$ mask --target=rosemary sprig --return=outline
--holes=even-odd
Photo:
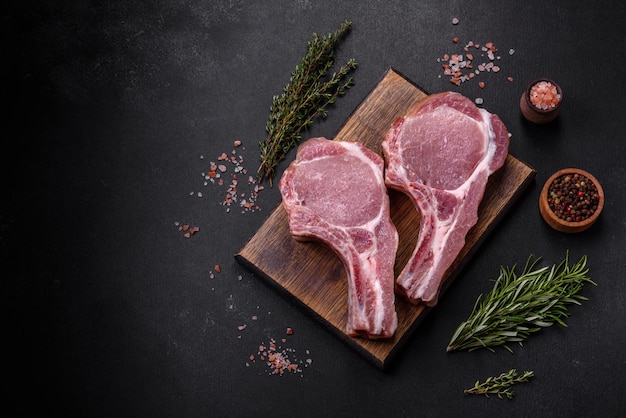
[[[511,369],[511,370],[496,377],[489,377],[483,382],[476,381],[474,387],[465,390],[464,393],[471,394],[485,395],[488,398],[490,394],[494,394],[502,399],[504,395],[509,399],[513,399],[513,393],[511,386],[517,383],[527,382],[535,374],[531,371],[525,371],[521,376],[517,374],[516,369]]]
[[[320,38],[317,34],[313,34],[313,39],[308,42],[306,54],[292,72],[289,82],[284,88],[282,95],[273,97],[269,118],[266,124],[267,137],[260,142],[260,153],[261,163],[258,170],[259,179],[268,178],[271,185],[277,167],[291,149],[299,143],[302,132],[311,126],[316,117],[326,118],[327,114],[326,108],[344,94],[354,84],[353,77],[346,78],[350,72],[356,68],[357,63],[354,59],[350,59],[328,78],[328,73],[334,63],[335,49],[338,42],[348,31],[351,26],[351,21],[345,20],[338,30]]]
[[[487,348],[493,352],[492,346],[503,345],[508,351],[513,352],[506,344],[510,342],[517,342],[521,345],[531,334],[556,323],[566,327],[565,320],[568,316],[567,304],[579,304],[587,298],[579,294],[585,283],[596,284],[587,276],[586,255],[570,267],[568,261],[568,253],[560,264],[550,267],[534,268],[540,259],[529,258],[520,276],[515,273],[516,266],[509,268],[501,267],[499,276],[495,281],[493,289],[483,298],[479,296],[468,319],[459,325],[447,347],[447,351],[466,349],[470,351],[481,348]]]

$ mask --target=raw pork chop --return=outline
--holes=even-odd
[[[428,96],[412,107],[403,118],[396,120],[388,132],[382,145],[387,165],[385,179],[388,186],[405,192],[411,199],[421,214],[421,219],[418,240],[413,254],[396,281],[396,292],[406,295],[412,303],[424,302],[429,306],[436,305],[441,284],[446,272],[464,246],[466,233],[477,223],[477,209],[483,197],[488,176],[503,165],[508,152],[509,136],[506,127],[497,116],[477,107],[467,98],[457,93],[446,92]]]
[[[370,338],[387,338],[393,335],[397,326],[394,295],[394,265],[398,242],[398,234],[390,219],[389,199],[383,176],[384,163],[381,157],[358,143],[334,141],[323,138],[313,138],[301,144],[297,151],[296,159],[285,171],[279,183],[285,209],[288,215],[290,230],[296,239],[317,239],[329,245],[341,259],[346,269],[348,278],[348,312],[346,330],[349,335]]]

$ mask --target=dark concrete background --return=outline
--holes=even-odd
[[[626,224],[619,208],[626,208],[623,73],[620,56],[626,48],[623,29],[626,7],[615,1],[373,1],[354,2],[306,1],[245,2],[236,1],[28,1],[10,5],[2,18],[6,50],[3,68],[5,99],[0,210],[0,274],[3,287],[6,356],[1,369],[10,389],[3,397],[10,417],[53,412],[69,416],[520,416],[618,416],[626,410],[623,392],[626,363],[624,257]],[[331,137],[390,66],[429,92],[451,90],[484,100],[483,107],[501,116],[512,135],[510,153],[538,170],[537,178],[490,236],[385,372],[377,369],[297,307],[235,262],[233,257],[281,201],[277,188],[264,188],[257,201],[260,210],[242,213],[236,206],[229,213],[221,203],[227,187],[204,183],[202,172],[223,152],[231,153],[234,139],[244,142],[237,150],[248,172],[255,172],[272,96],[281,92],[313,33],[325,34],[334,31],[345,18],[354,26],[337,53],[338,64],[352,57],[359,62],[354,86],[307,135]],[[557,264],[569,249],[572,260],[587,254],[591,277],[599,286],[584,288],[589,301],[571,308],[567,328],[555,326],[535,335],[515,351],[445,353],[445,348],[456,327],[468,315],[479,294],[489,291],[501,265],[523,264],[531,253]],[[602,182],[608,201],[599,222],[584,234],[566,235],[550,229],[539,216],[537,201],[542,184],[556,170],[570,166],[588,169]],[[481,90],[474,80],[455,87],[443,75],[437,57],[460,50],[451,40],[457,35],[464,42],[493,42],[499,49],[501,73],[480,75],[487,85]],[[529,81],[545,75],[560,82],[565,96],[560,119],[548,126],[529,125],[520,116],[518,100]],[[474,382],[512,369],[535,371],[533,381],[516,387],[513,401],[463,395]],[[273,377],[256,352],[275,338],[293,361],[302,361],[302,372]],[[185,239],[175,222],[201,228],[193,237]]]

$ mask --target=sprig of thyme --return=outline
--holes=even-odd
[[[326,118],[327,114],[326,108],[344,94],[354,84],[353,77],[346,78],[350,72],[356,68],[357,63],[354,59],[350,59],[328,78],[328,73],[334,63],[335,49],[338,42],[348,31],[351,26],[351,21],[347,20],[341,24],[339,29],[334,32],[320,38],[317,34],[313,34],[313,39],[308,42],[306,54],[292,72],[289,82],[284,88],[282,95],[273,97],[269,118],[266,124],[267,137],[260,142],[260,153],[261,163],[258,171],[259,179],[268,178],[271,185],[276,168],[290,150],[300,142],[302,132],[311,126],[316,117]]]
[[[534,269],[540,258],[529,257],[522,273],[518,276],[515,271],[516,266],[510,268],[501,267],[499,276],[495,281],[493,289],[483,298],[479,296],[468,319],[459,325],[447,347],[447,351],[466,349],[470,351],[481,348],[487,348],[494,351],[491,347],[501,345],[509,351],[513,352],[506,344],[510,342],[517,342],[521,345],[531,334],[556,323],[566,327],[565,320],[568,316],[567,304],[579,304],[587,298],[579,294],[585,283],[596,284],[587,276],[586,255],[570,267],[568,261],[568,253],[565,258],[559,265]]]
[[[517,383],[527,382],[534,375],[533,371],[525,371],[521,376],[517,374],[516,369],[511,369],[511,370],[496,377],[489,377],[483,382],[476,381],[474,387],[465,390],[464,393],[469,394],[485,395],[488,398],[490,394],[494,394],[502,399],[505,395],[508,399],[512,399],[514,395],[511,386]]]

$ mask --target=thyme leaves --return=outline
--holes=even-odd
[[[334,104],[338,97],[343,96],[354,83],[353,77],[347,77],[358,65],[354,58],[349,60],[330,76],[328,74],[334,64],[335,52],[338,41],[351,29],[351,21],[346,19],[335,32],[321,37],[313,33],[313,39],[307,43],[307,52],[292,72],[289,82],[284,88],[281,95],[274,96],[270,109],[270,113],[266,126],[267,137],[260,142],[260,156],[261,162],[258,170],[259,180],[268,179],[271,185],[278,165],[286,156],[288,152],[300,142],[302,132],[309,128],[317,117],[326,118],[328,105]]]
[[[494,394],[502,399],[505,395],[508,399],[512,399],[514,394],[511,388],[514,384],[526,382],[535,375],[533,371],[526,371],[520,376],[515,369],[511,369],[511,370],[496,377],[489,377],[483,382],[477,381],[473,387],[465,390],[464,393],[469,394],[485,395],[488,398],[490,394]]]

